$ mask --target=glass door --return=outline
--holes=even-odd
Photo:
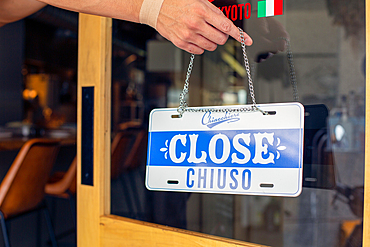
[[[255,43],[247,49],[251,65],[257,103],[274,103],[299,101],[306,107],[303,180],[303,192],[297,198],[148,191],[144,186],[146,149],[138,140],[144,136],[150,110],[159,107],[177,107],[179,94],[183,85],[190,56],[144,28],[143,32],[147,34],[134,48],[128,39],[120,43],[115,38],[125,36],[132,26],[128,23],[85,15],[80,15],[79,78],[79,134],[79,156],[80,165],[78,177],[78,243],[82,246],[143,245],[225,246],[230,245],[253,246],[355,246],[363,241],[362,229],[367,209],[364,178],[366,162],[365,129],[365,84],[365,45],[365,1],[283,1],[283,14],[265,18],[258,18],[258,6],[266,1],[232,2],[214,0],[220,9],[251,35]],[[224,46],[195,58],[194,70],[190,82],[189,105],[194,106],[246,104],[250,101],[240,44],[231,39]],[[128,136],[127,146],[121,156],[115,156],[113,150],[120,145],[116,138],[120,134]],[[91,133],[93,140],[86,139],[86,133]],[[369,240],[365,227],[364,242]],[[95,146],[86,147],[90,140]],[[92,118],[94,125],[89,127]],[[90,115],[83,112],[90,111]]]

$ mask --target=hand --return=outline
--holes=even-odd
[[[198,54],[202,54],[204,50],[213,51],[217,48],[217,45],[224,45],[230,35],[240,42],[240,34],[238,28],[216,7],[207,0],[164,0],[157,22],[157,31],[164,37],[169,40],[178,47],[190,53]],[[253,43],[252,39],[244,32],[245,43],[249,46]]]
[[[284,26],[273,17],[263,18],[256,18],[254,13],[251,18],[247,21],[247,29],[248,33],[252,36],[255,42],[252,46],[248,48],[248,54],[253,60],[257,62],[261,62],[272,56],[277,53],[285,51],[286,47],[286,40],[290,40],[290,37]]]

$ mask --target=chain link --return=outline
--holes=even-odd
[[[250,68],[249,61],[248,59],[245,45],[244,34],[243,30],[240,27],[239,29],[241,40],[241,46],[243,53],[244,63],[247,74],[248,80],[248,85],[250,94],[252,101],[253,107],[256,108],[256,103],[254,89],[251,73]]]
[[[183,114],[186,111],[188,106],[185,98],[189,91],[189,81],[193,67],[195,55],[193,54],[191,54],[190,60],[187,72],[183,90],[181,94],[180,92],[180,104],[177,110],[180,116],[181,118]]]
[[[299,98],[297,86],[296,76],[293,58],[293,54],[291,50],[290,41],[290,40],[284,37],[280,38],[284,40],[285,40],[286,44],[287,55],[287,59],[289,68],[290,81],[293,91],[293,100],[297,102],[299,101]]]
[[[223,108],[189,108],[185,98],[189,91],[189,81],[190,77],[193,67],[195,55],[191,54],[190,60],[187,72],[183,90],[180,94],[180,102],[179,106],[177,110],[181,118],[184,112],[254,112],[259,111],[265,115],[269,114],[257,107],[256,102],[253,83],[251,75],[250,67],[247,55],[245,44],[244,33],[242,29],[238,27],[240,34],[241,40],[241,44],[243,55],[245,68],[247,73],[248,81],[249,92],[252,100],[252,107]]]

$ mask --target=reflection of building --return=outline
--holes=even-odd
[[[275,18],[284,24],[290,36],[300,98],[303,104],[326,104],[333,113],[330,117],[329,124],[337,125],[343,118],[343,113],[339,116],[334,113],[344,105],[341,101],[342,95],[349,95],[352,90],[356,92],[356,99],[361,98],[364,90],[364,76],[362,72],[364,48],[364,41],[360,39],[355,50],[351,41],[345,38],[344,29],[332,25],[332,18],[329,14],[324,1],[309,2],[290,2],[286,4],[284,15]],[[338,237],[343,221],[358,219],[346,204],[339,201],[331,203],[336,194],[335,190],[305,188],[299,198],[283,198],[277,202],[278,208],[271,221],[279,222],[280,228],[272,234],[266,232],[268,227],[264,228],[263,223],[266,210],[270,210],[273,198],[236,197],[233,203],[223,204],[226,208],[232,205],[240,211],[235,211],[233,216],[243,219],[239,225],[233,225],[234,234],[224,236],[237,236],[244,239],[246,235],[239,235],[241,229],[249,230],[248,240],[256,242],[268,243],[274,246],[336,246],[340,243]],[[356,148],[340,149],[340,143],[334,144],[333,157],[337,182],[355,186],[363,184],[364,160],[363,145],[364,133],[360,130],[364,128],[363,113],[356,116],[348,117],[348,125],[342,124],[348,129],[341,145],[345,145],[345,139],[350,140]],[[255,83],[257,102],[281,102],[293,100],[292,90],[289,80],[288,64],[286,60],[286,54],[281,53],[256,66]],[[203,70],[201,98],[204,105],[213,105],[217,102],[222,102],[221,93],[228,91],[227,86],[237,88],[231,81],[223,80],[226,71],[217,68],[222,68],[222,62],[216,63],[217,59],[216,53],[205,53],[202,64]],[[201,222],[209,222],[212,214],[209,210],[200,214]],[[216,198],[211,195],[199,195],[200,198],[204,197],[216,204],[222,203]],[[189,222],[196,229],[198,218],[189,216]],[[190,199],[190,203],[205,203],[203,199]],[[357,108],[362,109],[363,100],[356,100]],[[215,95],[216,100],[209,100],[209,93]],[[221,216],[223,220],[232,220],[225,215]],[[248,208],[248,213],[243,213],[244,208]],[[275,237],[267,238],[268,234]],[[238,46],[235,53],[238,54]]]

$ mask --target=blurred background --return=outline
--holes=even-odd
[[[234,22],[252,36],[254,43],[247,51],[251,64],[257,103],[300,101],[306,107],[304,174],[304,187],[301,196],[294,198],[188,193],[158,192],[147,191],[144,185],[146,157],[146,130],[150,110],[159,107],[177,107],[190,56],[162,38],[151,27],[123,21],[113,20],[112,82],[112,151],[116,150],[119,155],[112,154],[112,214],[173,226],[209,234],[274,246],[361,246],[362,237],[365,136],[364,126],[365,102],[365,73],[364,0],[284,0],[284,15],[265,18],[256,18],[257,1],[251,1],[250,19],[239,18]],[[55,138],[63,143],[53,171],[66,171],[75,156],[77,105],[77,64],[78,14],[49,6],[30,17],[0,28],[0,156],[2,160],[0,178],[4,177],[20,147],[26,140],[36,137]],[[250,101],[240,44],[230,38],[228,42],[216,50],[196,57],[190,84],[189,106],[246,104]],[[47,234],[32,225],[40,221],[38,215],[12,221],[10,225],[10,234],[13,246],[47,246]],[[72,229],[71,233],[58,240],[62,246],[74,246],[73,220],[69,215],[67,202],[47,199],[53,216],[56,234]],[[247,3],[247,1],[215,0],[214,4],[220,7]],[[276,49],[282,44],[284,51]]]

